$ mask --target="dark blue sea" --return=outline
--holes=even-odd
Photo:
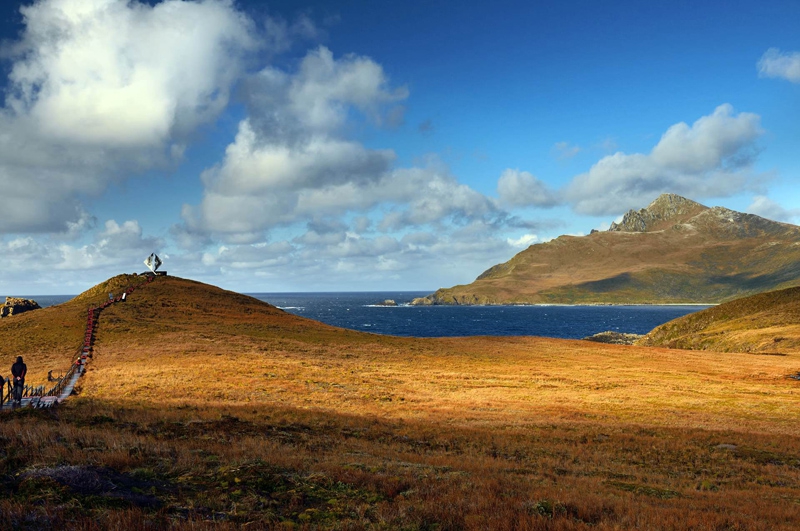
[[[412,306],[408,304],[413,298],[425,296],[430,292],[349,292],[345,293],[253,293],[247,294],[292,313],[336,326],[360,331],[401,336],[428,337],[481,335],[513,336],[528,335],[578,339],[604,331],[643,334],[668,321],[708,307],[695,305],[667,306],[563,306],[559,305],[535,306]],[[380,306],[385,299],[394,300],[399,306]]]
[[[636,306],[570,306],[550,305],[528,306],[412,306],[408,304],[413,298],[425,296],[430,292],[347,292],[342,293],[253,293],[247,294],[292,313],[336,326],[361,331],[400,336],[429,337],[481,335],[512,336],[529,335],[578,339],[604,331],[644,334],[661,324],[681,316],[703,309],[708,306]],[[34,299],[43,307],[65,302],[73,297],[69,295],[49,296],[23,296]],[[398,306],[383,306],[379,304],[388,299],[395,300]]]

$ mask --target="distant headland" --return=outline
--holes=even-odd
[[[612,223],[607,231],[593,231],[587,236],[561,236],[549,242],[532,245],[506,262],[491,267],[470,284],[445,288],[411,302],[416,305],[439,304],[644,304],[693,303],[714,304],[766,291],[800,285],[800,227],[720,207],[709,207],[674,194],[663,194],[644,209],[628,211],[619,223]]]

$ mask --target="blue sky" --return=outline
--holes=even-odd
[[[119,272],[142,271],[145,256],[157,251],[170,273],[245,292],[282,291],[429,290],[465,282],[534,243],[606,227],[630,208],[641,208],[665,191],[790,223],[800,222],[800,126],[800,5],[796,2],[379,2],[42,0],[4,3],[0,11],[4,97],[0,120],[0,185],[4,207],[0,222],[0,244],[6,261],[0,287],[7,295],[77,293]]]

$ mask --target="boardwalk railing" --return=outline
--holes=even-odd
[[[23,398],[42,397],[59,397],[65,390],[82,372],[83,366],[87,363],[87,359],[91,358],[94,344],[96,324],[101,311],[112,304],[124,301],[139,286],[129,286],[123,293],[115,298],[110,298],[99,306],[87,308],[87,322],[83,344],[76,359],[64,376],[59,378],[55,385],[47,391],[43,384],[37,387],[25,385],[23,391]],[[0,410],[6,402],[12,401],[13,389],[11,380],[0,377]],[[142,285],[147,285],[155,279],[155,275],[147,274],[147,279]]]
[[[77,359],[64,376],[60,378],[54,386],[43,395],[46,396],[52,396],[56,397],[60,396],[67,384],[72,380],[73,376],[80,366]]]
[[[10,402],[13,397],[13,384],[11,379],[0,377],[0,397],[0,408],[7,402]],[[22,398],[40,397],[45,395],[45,385],[37,386],[33,386],[25,384],[22,393]]]

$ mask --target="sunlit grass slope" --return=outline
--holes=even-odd
[[[800,353],[800,288],[788,288],[739,299],[673,320],[658,327],[641,340],[641,345],[734,352],[777,353]]]
[[[143,283],[145,278],[135,275],[119,275],[94,287],[71,300],[62,304],[0,319],[0,375],[9,376],[11,365],[18,356],[22,356],[28,367],[28,383],[44,383],[49,369],[57,375],[59,371],[65,372],[78,355],[83,344],[88,308],[99,304],[108,299],[109,293],[120,294],[125,288]]]
[[[800,370],[800,358],[632,347],[540,338],[395,338],[342,330],[297,317],[251,298],[187,280],[167,276],[135,292],[128,302],[110,307],[101,315],[95,354],[77,395],[53,413],[20,412],[0,417],[0,515],[32,528],[209,528],[474,529],[794,529],[800,518],[800,439],[795,434],[800,415],[800,384],[785,377]]]

